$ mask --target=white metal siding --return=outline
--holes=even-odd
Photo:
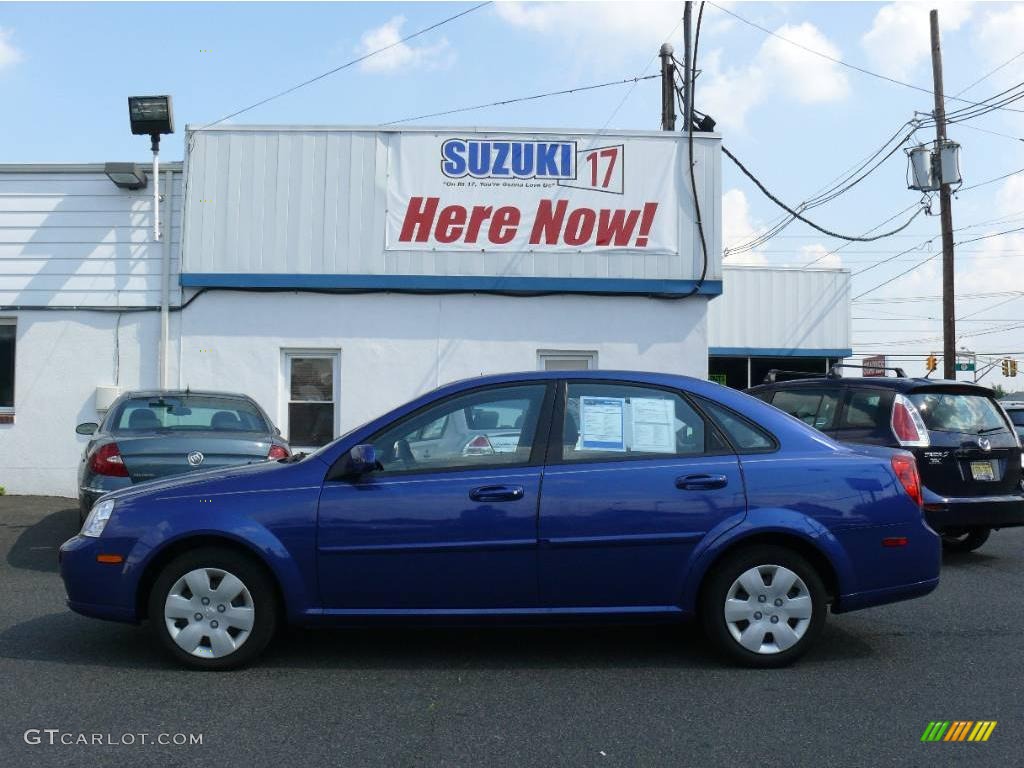
[[[136,191],[118,189],[97,167],[89,170],[59,170],[56,166],[52,172],[19,172],[0,169],[0,306],[159,306],[163,244],[153,240],[152,186]],[[164,231],[171,236],[171,303],[179,302],[178,265],[182,203],[181,172],[173,171],[174,183],[170,198],[171,220],[167,220],[165,202],[162,213]],[[161,172],[162,195],[167,174]]]
[[[710,302],[708,321],[710,347],[772,350],[787,349],[849,349],[851,345],[850,292],[850,272],[846,270],[725,266],[723,270],[723,294]]]
[[[680,253],[676,255],[646,253],[641,249],[603,253],[537,253],[422,251],[385,251],[385,226],[389,141],[397,132],[387,130],[286,126],[219,126],[212,129],[188,129],[186,218],[183,271],[187,273],[320,274],[549,277],[644,279],[691,279],[699,277],[702,259],[686,165],[686,145],[679,134],[673,137],[656,132],[608,132],[608,136],[634,136],[679,142],[676,181],[680,188]],[[700,136],[694,142],[696,176],[709,257],[708,280],[720,279],[720,171],[719,138]],[[467,129],[426,129],[440,136],[465,135]],[[550,131],[501,131],[540,137]],[[557,135],[588,136],[586,132],[575,131]]]

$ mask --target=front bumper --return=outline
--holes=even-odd
[[[75,612],[95,618],[134,623],[139,622],[134,597],[134,579],[127,575],[124,564],[107,564],[97,562],[96,557],[100,554],[121,554],[127,559],[127,552],[122,551],[124,542],[77,535],[64,543],[59,549],[58,556],[60,572],[67,594],[67,605]]]
[[[925,487],[923,491],[924,501],[924,515],[930,526],[938,531],[967,528],[996,528],[1024,526],[1024,493],[1019,493],[977,497],[946,497],[936,494]]]

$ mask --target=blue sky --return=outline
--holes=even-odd
[[[132,93],[173,93],[179,133],[164,140],[162,158],[181,158],[184,123],[205,124],[456,12],[469,4],[424,3],[112,3],[38,4],[0,3],[0,162],[81,162],[148,158],[148,141],[129,134],[125,98]],[[879,147],[905,121],[932,108],[930,95],[862,74],[804,52],[794,42],[903,82],[929,88],[928,11],[933,3],[732,3],[722,5],[786,39],[773,38],[707,4],[701,37],[697,105],[716,117],[725,142],[780,198],[797,204]],[[236,122],[374,124],[435,111],[655,72],[651,58],[679,21],[682,3],[504,3],[491,5],[404,45],[241,116]],[[958,253],[959,344],[983,353],[1019,352],[1024,360],[1024,318],[1024,273],[1024,232],[964,244]],[[854,302],[854,347],[859,353],[926,354],[941,347],[938,302],[910,300],[939,293],[938,258]],[[653,81],[451,116],[434,122],[450,125],[657,128],[661,105],[657,82]],[[740,260],[803,266],[812,260],[853,269],[855,297],[918,263],[939,245],[937,241],[860,275],[856,272],[938,234],[938,217],[920,216],[902,235],[829,253],[841,243],[797,223]],[[1024,3],[940,3],[947,95],[956,93],[1024,49]],[[915,202],[919,194],[906,190],[906,162],[900,151],[860,186],[808,215],[828,228],[858,235]],[[965,187],[1024,167],[1024,142],[977,129],[1024,137],[1024,112],[997,111],[950,129],[950,137],[961,143]],[[1024,225],[1024,173],[957,195],[953,220],[964,240]],[[778,219],[779,211],[723,158],[723,209],[728,243],[740,243]],[[1024,80],[1024,56],[962,94],[980,100]],[[1022,390],[1024,381],[987,377]],[[908,368],[920,374],[922,362],[906,360]],[[934,131],[921,130],[920,140],[931,140]],[[670,39],[682,50],[679,32]]]

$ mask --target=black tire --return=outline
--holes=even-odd
[[[741,549],[722,560],[706,578],[701,594],[700,610],[703,627],[713,644],[731,660],[745,666],[759,668],[777,668],[789,665],[806,652],[820,633],[825,621],[828,600],[826,590],[819,574],[803,557],[788,548],[774,545],[756,545]],[[793,644],[783,650],[767,650],[776,642],[770,633],[770,626],[759,625],[770,634],[764,635],[761,645],[765,652],[753,651],[743,646],[733,634],[725,614],[727,600],[735,582],[751,568],[781,566],[795,573],[803,583],[810,601],[811,613],[809,619],[787,619],[785,613],[775,614],[788,624],[794,635],[799,631],[803,632]],[[795,585],[789,592],[796,598],[803,590]],[[766,603],[768,608],[763,615],[770,617],[771,603]],[[732,626],[740,631],[742,622],[734,622]],[[748,600],[753,601],[757,596],[748,594]],[[749,621],[745,626],[752,626],[755,622]]]
[[[942,531],[941,536],[943,549],[947,552],[954,553],[964,553],[976,550],[986,542],[991,534],[991,528],[980,527],[976,528]]]
[[[253,557],[226,548],[204,547],[181,555],[170,562],[158,575],[151,590],[148,601],[149,622],[160,646],[179,663],[190,668],[204,670],[223,670],[239,668],[253,662],[262,652],[275,634],[279,621],[279,610],[273,583],[265,568]],[[172,588],[183,576],[197,569],[213,569],[226,572],[238,578],[247,590],[251,604],[241,599],[239,607],[230,602],[226,608],[247,607],[253,610],[252,627],[237,649],[222,656],[206,657],[187,652],[174,641],[164,613],[165,604]],[[218,606],[214,605],[198,624],[209,626],[222,617],[217,616]],[[203,637],[202,642],[213,652],[209,637]]]

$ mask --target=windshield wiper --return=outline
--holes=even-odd
[[[283,463],[295,463],[301,461],[307,457],[309,453],[303,452],[292,454],[292,455],[286,459],[282,460]]]
[[[980,430],[975,434],[981,435],[997,431],[1005,430],[1005,427],[999,426],[994,427],[986,428]]]

